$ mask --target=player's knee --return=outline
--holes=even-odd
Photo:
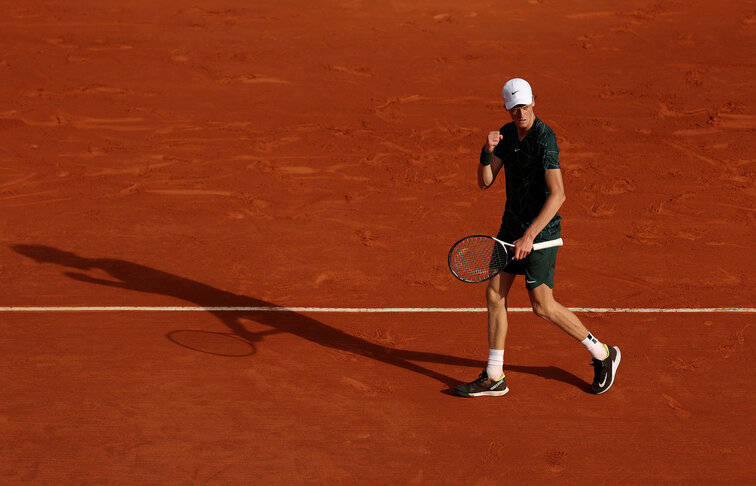
[[[486,298],[487,304],[489,308],[502,306],[506,307],[506,297],[500,295],[499,290],[490,286],[486,290]]]
[[[532,309],[535,315],[539,317],[550,322],[555,311],[554,307],[546,303],[538,301],[534,301],[532,304]]]

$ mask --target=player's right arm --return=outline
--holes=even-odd
[[[499,131],[491,131],[488,135],[485,146],[483,147],[481,155],[481,162],[478,166],[478,184],[481,189],[486,189],[492,185],[503,165],[503,160],[497,156],[493,154],[494,149],[503,138]],[[489,156],[491,157],[491,163],[484,166],[483,160]]]

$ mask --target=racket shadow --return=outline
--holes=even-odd
[[[289,333],[323,346],[348,352],[421,374],[439,381],[450,388],[460,381],[418,364],[415,362],[432,363],[480,368],[485,366],[485,362],[437,353],[397,349],[371,342],[327,325],[311,317],[294,312],[220,312],[207,310],[228,328],[228,335],[247,344],[249,348],[235,349],[231,352],[199,349],[195,337],[183,330],[170,331],[165,337],[173,343],[194,351],[232,357],[252,356],[265,335],[277,333]],[[41,245],[13,245],[13,250],[40,263],[56,264],[66,268],[65,275],[74,280],[132,291],[170,296],[204,307],[278,307],[274,304],[252,297],[234,294],[193,280],[128,261],[104,258],[88,258],[53,247]],[[270,330],[255,333],[245,327],[243,320],[249,320],[268,326]],[[101,270],[113,279],[94,277],[83,272]]]
[[[256,353],[257,349],[254,343],[240,337],[233,333],[208,331],[192,329],[181,329],[172,331],[166,334],[166,338],[170,341],[179,346],[195,351],[216,356],[231,357],[239,357],[250,356]],[[276,331],[267,331],[268,334],[276,333]]]

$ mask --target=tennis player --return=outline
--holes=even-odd
[[[619,347],[605,345],[590,333],[574,313],[555,301],[553,293],[557,247],[533,251],[533,243],[559,238],[561,229],[558,211],[566,199],[558,156],[559,152],[555,132],[534,115],[535,102],[529,82],[517,77],[508,81],[503,87],[502,93],[506,108],[512,120],[497,131],[490,132],[481,153],[478,169],[478,182],[481,189],[490,188],[503,167],[505,176],[506,200],[501,226],[497,238],[514,244],[514,260],[501,272],[490,280],[486,290],[488,317],[489,355],[487,365],[477,380],[456,386],[455,391],[461,396],[501,396],[508,392],[503,366],[505,342],[508,329],[507,296],[517,275],[524,275],[526,288],[535,314],[558,327],[584,345],[591,354],[595,378],[589,390],[595,394],[605,393],[613,384],[621,356]]]

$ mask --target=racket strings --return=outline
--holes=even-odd
[[[460,279],[471,282],[478,282],[486,280],[500,272],[506,265],[509,259],[508,251],[493,239],[486,237],[471,237],[458,242],[452,250],[449,259],[450,268]]]

